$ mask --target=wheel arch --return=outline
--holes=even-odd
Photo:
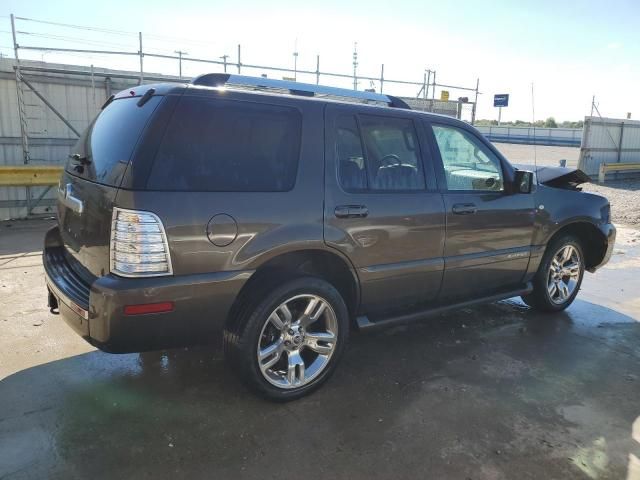
[[[601,263],[605,256],[607,251],[607,236],[593,223],[586,220],[578,220],[566,224],[556,230],[549,238],[547,242],[547,246],[556,239],[564,235],[572,235],[580,242],[585,258],[585,267],[587,271],[592,271]]]
[[[252,298],[258,296],[280,282],[303,275],[315,276],[324,279],[333,285],[342,296],[348,309],[351,321],[355,318],[360,301],[360,285],[356,270],[348,259],[339,253],[332,250],[317,248],[301,249],[279,254],[270,258],[259,264],[249,279],[243,286],[236,298],[229,312],[225,326],[227,330],[234,331],[234,321],[241,312],[242,308],[246,308]]]

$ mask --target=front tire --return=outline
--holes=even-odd
[[[525,303],[535,309],[546,312],[556,312],[564,310],[573,302],[579,291],[583,278],[585,267],[583,249],[578,239],[571,235],[565,235],[553,240],[549,243],[537,272],[533,280],[533,293],[521,297]]]
[[[292,280],[253,299],[226,330],[224,335],[225,357],[249,387],[269,399],[282,401],[297,399],[314,391],[331,376],[341,356],[347,341],[349,332],[348,310],[341,295],[330,283],[316,277],[303,277]]]

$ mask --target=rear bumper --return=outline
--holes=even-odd
[[[56,299],[60,315],[75,331],[89,342],[102,350],[116,353],[135,352],[191,345],[205,341],[222,330],[232,305],[240,290],[252,273],[251,271],[222,272],[192,275],[133,279],[119,277],[111,274],[91,280],[77,273],[70,265],[61,245],[56,245],[55,236],[59,235],[56,227],[48,232],[43,255],[46,282],[50,293]],[[174,302],[174,308],[171,312],[136,315],[124,315],[124,306],[164,302]]]

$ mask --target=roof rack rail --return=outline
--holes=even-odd
[[[213,87],[221,87],[230,85],[242,87],[250,87],[264,89],[284,90],[293,95],[311,97],[315,96],[324,97],[336,97],[359,100],[363,102],[374,102],[383,103],[393,108],[411,109],[403,100],[393,96],[373,92],[361,91],[291,81],[222,73],[210,73],[197,76],[190,83],[194,85]]]

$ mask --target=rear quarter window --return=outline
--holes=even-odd
[[[293,108],[256,103],[184,96],[175,111],[162,141],[146,186],[151,190],[192,191],[287,191],[293,188],[297,172],[301,132],[301,117],[299,111]]]
[[[98,183],[113,186],[119,186],[137,143],[145,126],[163,97],[159,96],[153,96],[141,107],[137,106],[138,97],[119,99],[113,101],[101,111],[80,138],[71,153],[86,161],[82,162],[70,158],[65,169],[73,175],[79,176]]]

